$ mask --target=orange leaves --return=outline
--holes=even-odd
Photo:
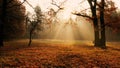
[[[0,66],[4,65],[4,67],[10,67],[33,68],[66,68],[85,68],[93,68],[98,67],[102,68],[109,67],[107,68],[119,67],[120,63],[119,64],[120,60],[119,58],[120,54],[119,52],[120,46],[114,46],[115,44],[119,45],[119,43],[114,43],[116,44],[110,43],[109,42],[108,48],[109,49],[105,50],[91,46],[90,45],[77,43],[73,45],[72,44],[64,43],[53,43],[55,42],[47,43],[49,42],[45,43],[45,42],[40,43],[40,41],[34,41],[31,47],[26,47],[28,46],[22,43],[25,43],[25,39],[24,42],[19,42],[21,41],[15,42],[10,43],[12,42],[5,43],[7,47],[0,49],[0,50],[2,53],[0,57],[3,60],[0,60],[0,62],[2,62],[2,64],[0,64]],[[17,45],[20,44],[22,45]],[[12,44],[12,48],[11,46]],[[7,48],[7,51],[6,49]],[[17,48],[19,49],[16,49]]]

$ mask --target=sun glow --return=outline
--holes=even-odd
[[[93,29],[92,27],[93,27],[91,23],[87,23],[84,19],[83,21],[83,18],[79,19],[79,21],[76,21],[76,17],[78,16],[71,14],[71,13],[75,11],[79,11],[89,8],[89,6],[87,2],[87,0],[81,4],[79,3],[83,0],[68,0],[61,6],[65,9],[59,11],[57,14],[57,16],[60,20],[60,23],[56,25],[52,24],[51,26],[50,24],[50,29],[47,30],[41,33],[39,34],[41,34],[41,38],[44,38],[42,37],[47,38],[53,39],[68,40],[93,40],[94,36],[93,38],[94,34]],[[34,8],[36,5],[40,5],[41,8],[43,12],[45,12],[49,11],[50,8],[52,8],[56,11],[59,9],[54,5],[51,4],[51,1],[53,0],[29,0],[29,3],[33,5]],[[30,6],[29,6],[26,4],[25,3],[27,11],[30,11],[32,14],[33,10]],[[120,1],[116,0],[114,0],[118,8],[119,7],[120,9]],[[59,4],[59,2],[63,2],[65,0],[54,0],[57,1]],[[71,19],[73,20],[71,24],[69,21]]]
[[[69,19],[70,17],[71,15],[72,17],[71,12],[75,10],[75,8],[77,8],[79,4],[80,1],[76,0],[67,0],[62,6],[64,9],[59,12],[58,17],[62,18],[63,19]],[[43,12],[49,11],[50,8],[52,8],[56,11],[59,9],[54,5],[51,4],[51,1],[53,0],[29,0],[28,2],[34,7],[37,5],[39,5],[41,8]],[[31,14],[34,10],[26,3],[25,4],[27,11],[31,12]],[[59,2],[63,2],[65,0],[57,0],[59,1],[54,0],[59,3]]]
[[[87,2],[87,0],[82,3],[81,4],[82,0],[77,1],[79,0],[68,0],[61,6],[65,9],[61,10],[61,12],[59,12],[58,17],[65,20],[66,18],[67,20],[73,15],[71,13],[75,11],[79,11],[89,8],[89,6]],[[34,8],[37,4],[38,5],[41,7],[42,11],[47,12],[45,11],[49,11],[50,8],[53,8],[55,11],[59,9],[54,5],[51,4],[52,0],[29,0],[29,2]],[[32,14],[33,10],[33,9],[25,3],[25,5],[28,12],[29,10]],[[114,0],[115,3],[118,8],[120,9],[120,3],[119,5],[120,1],[118,0]],[[64,1],[66,0],[55,0],[55,1],[57,4]]]

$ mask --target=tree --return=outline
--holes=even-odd
[[[94,0],[87,0],[88,4],[89,4],[92,16],[90,16],[85,13],[81,14],[82,13],[76,13],[76,12],[72,14],[76,14],[74,15],[85,17],[91,20],[92,20],[94,28],[94,46],[100,47],[100,41],[99,28],[97,14],[97,7],[96,9],[97,5],[97,0],[92,1]]]
[[[21,29],[20,26],[24,26],[24,24],[23,24],[25,19],[24,14],[25,16],[25,7],[22,5],[25,1],[21,3],[19,0],[1,0],[0,3],[0,11],[1,9],[0,13],[1,11],[0,18],[0,46],[3,46],[3,39],[4,39],[16,33],[17,35],[18,31],[20,33],[25,29]]]
[[[33,34],[37,28],[41,31],[42,29],[42,24],[43,22],[42,21],[43,17],[41,9],[39,6],[36,6],[34,10],[35,12],[35,13],[32,17],[32,19],[29,19],[31,18],[27,16],[26,18],[28,23],[29,21],[29,42],[28,46],[30,46],[32,42],[32,38]]]
[[[0,20],[1,18],[0,23],[0,47],[3,46],[3,22],[5,22],[6,10],[6,6],[7,0],[3,0],[5,1],[0,1],[1,5],[1,15]]]
[[[100,13],[100,22],[101,26],[100,24],[101,32],[100,30],[101,34],[101,36],[100,43],[101,41],[101,46],[104,46],[102,47],[106,46],[105,41],[106,43],[105,31],[105,27],[109,27],[115,29],[113,30],[118,30],[120,28],[119,24],[120,26],[120,21],[119,23],[120,19],[119,21],[120,17],[116,10],[118,8],[115,7],[115,3],[112,1],[106,1],[106,2],[103,0],[101,0],[101,3],[99,4],[102,6],[99,6],[100,11],[99,9]],[[105,18],[105,19],[104,20],[104,18]]]
[[[105,24],[108,28],[109,27],[113,29],[113,31],[117,32],[115,31],[119,31],[120,27],[120,11],[117,11],[117,7],[116,7],[114,2],[112,1],[107,1],[106,5],[107,5],[105,8],[105,13],[104,11],[105,17]]]
[[[94,46],[101,47],[100,42],[99,27],[99,25],[97,15],[97,7],[96,9],[97,5],[97,0],[92,1],[94,0],[87,0],[90,6],[91,11],[92,15],[93,20],[92,18],[93,21],[94,29],[95,38],[94,43],[95,43]]]
[[[56,1],[52,0],[50,1],[52,1],[51,4],[56,7],[57,7],[57,8],[56,12],[53,8],[49,8],[51,9],[48,11],[49,18],[48,16],[47,22],[50,27],[51,29],[53,24],[54,23],[58,23],[57,15],[60,11],[64,9],[64,7],[62,7],[63,5],[67,0],[65,0],[61,2],[59,2],[59,5]]]
[[[105,27],[104,14],[105,1],[106,0],[101,0],[100,13],[100,31],[101,35],[100,42],[100,47],[106,48],[106,42],[105,31]]]
[[[101,47],[102,48],[106,48],[106,40],[105,31],[105,27],[108,26],[114,28],[115,27],[119,29],[120,27],[120,26],[117,26],[118,24],[120,23],[116,21],[119,21],[119,15],[115,14],[116,13],[116,9],[115,5],[113,1],[108,1],[102,0],[99,2],[96,0],[87,0],[89,4],[92,16],[90,16],[86,14],[77,13],[73,13],[73,14],[84,17],[88,18],[93,21],[94,30],[95,38],[95,42],[94,40],[95,45],[93,46]],[[115,17],[115,18],[111,20],[111,17]],[[113,22],[117,22],[117,24],[116,26],[116,23]]]
[[[115,32],[119,32],[120,30],[120,12],[111,12],[111,13],[105,16],[106,18],[107,16],[106,20],[104,21],[107,23],[105,23],[107,27],[113,28],[112,29],[112,31]],[[110,17],[107,17],[108,15]]]

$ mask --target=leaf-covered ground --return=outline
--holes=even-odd
[[[25,40],[23,41],[15,41],[5,42],[5,46],[1,48],[0,49],[0,68],[120,68],[120,43],[108,43],[107,49],[103,49],[97,48],[92,46],[91,43],[87,43],[87,44],[79,42],[74,43],[66,42],[56,42],[58,43],[51,41],[53,42],[33,41],[32,45],[29,48],[27,45],[27,41]]]

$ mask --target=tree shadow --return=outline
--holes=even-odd
[[[120,51],[120,50],[119,46],[118,48],[109,46],[107,48],[111,50],[118,51]]]

